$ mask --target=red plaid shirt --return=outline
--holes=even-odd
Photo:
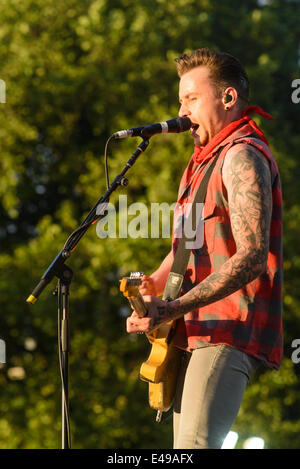
[[[222,167],[226,153],[233,144],[244,143],[256,147],[267,159],[270,166],[272,182],[273,206],[270,237],[270,245],[266,271],[253,281],[234,293],[219,301],[186,314],[178,323],[174,345],[190,351],[197,348],[209,345],[224,344],[235,347],[262,360],[269,366],[279,368],[282,358],[282,209],[282,199],[280,178],[276,162],[267,144],[262,141],[249,123],[245,123],[242,127],[236,130],[218,145],[201,161],[197,160],[197,150],[193,156],[182,178],[179,190],[177,210],[175,209],[174,224],[178,223],[178,207],[192,202],[203,176],[203,170],[219,148],[223,147],[209,181],[203,214],[204,220],[204,242],[201,248],[192,250],[182,289],[183,294],[205,279],[208,275],[218,270],[223,263],[235,254],[236,246],[231,229],[227,195],[222,178]],[[176,250],[177,241],[174,237],[172,247]]]

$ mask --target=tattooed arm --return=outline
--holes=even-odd
[[[128,326],[129,332],[136,330],[148,331],[167,321],[178,318],[192,310],[212,303],[226,297],[247,284],[253,280],[265,270],[269,247],[270,225],[272,206],[272,196],[270,171],[267,160],[260,152],[252,147],[242,144],[237,144],[230,149],[225,158],[223,168],[223,179],[228,195],[229,211],[232,231],[236,244],[237,252],[218,269],[184,295],[170,303],[166,303],[157,298],[147,297],[149,310],[149,318],[144,318],[144,324],[132,324],[133,330]]]
[[[210,304],[227,296],[246,285],[257,277],[265,270],[269,247],[270,225],[272,206],[272,195],[270,170],[266,158],[257,150],[247,145],[237,144],[230,149],[225,158],[223,168],[223,179],[228,195],[229,211],[232,231],[236,244],[236,253],[221,266],[218,271],[214,272],[183,296],[169,303],[150,299],[149,327],[154,328],[164,322],[181,317],[186,313],[194,309]]]
[[[237,249],[235,254],[229,259],[216,271],[182,297],[173,305],[174,309],[185,313],[198,307],[204,306],[223,298],[241,288],[256,278],[265,270],[269,247],[270,225],[272,206],[272,194],[270,169],[266,158],[257,150],[247,145],[237,144],[230,149],[225,158],[223,168],[223,180],[228,194],[228,198],[231,227]]]

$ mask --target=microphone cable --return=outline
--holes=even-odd
[[[114,138],[113,133],[107,140],[105,145],[104,158],[105,164],[105,168],[106,186],[107,190],[109,187],[109,179],[108,168],[107,155],[108,145],[111,139],[112,140]]]
[[[72,242],[74,238],[75,237],[82,231],[84,231],[98,219],[98,217],[97,213],[95,213],[98,206],[98,204],[96,204],[89,216],[77,229],[72,232],[66,241],[64,245],[63,249],[67,251],[72,251],[74,247],[72,246]],[[108,154],[107,156],[109,142],[114,138],[112,134],[107,140],[105,145],[104,156],[105,171],[106,187],[108,190],[109,186],[109,181],[108,158]]]

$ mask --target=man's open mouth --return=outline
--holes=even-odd
[[[192,124],[191,129],[191,134],[193,137],[196,133],[196,132],[199,127],[199,125],[197,124]]]

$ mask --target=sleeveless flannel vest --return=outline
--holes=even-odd
[[[192,250],[182,289],[182,295],[205,279],[209,275],[214,272],[237,251],[231,229],[227,195],[222,178],[222,169],[225,156],[230,147],[238,142],[256,147],[268,161],[271,173],[273,204],[270,237],[270,245],[266,271],[257,278],[239,290],[223,299],[209,305],[190,312],[179,320],[174,344],[178,347],[191,351],[200,347],[219,344],[228,344],[262,360],[270,367],[279,368],[282,358],[282,265],[282,198],[280,178],[276,162],[267,144],[248,122],[243,125],[217,145],[203,161],[197,161],[197,152],[193,155],[181,181],[178,200],[174,215],[174,227],[183,210],[178,212],[178,207],[182,208],[187,202],[191,203],[202,178],[204,169],[216,152],[222,148],[208,185],[207,194],[203,212],[204,224],[204,240],[201,248]],[[173,238],[173,249],[176,250],[176,239]]]

